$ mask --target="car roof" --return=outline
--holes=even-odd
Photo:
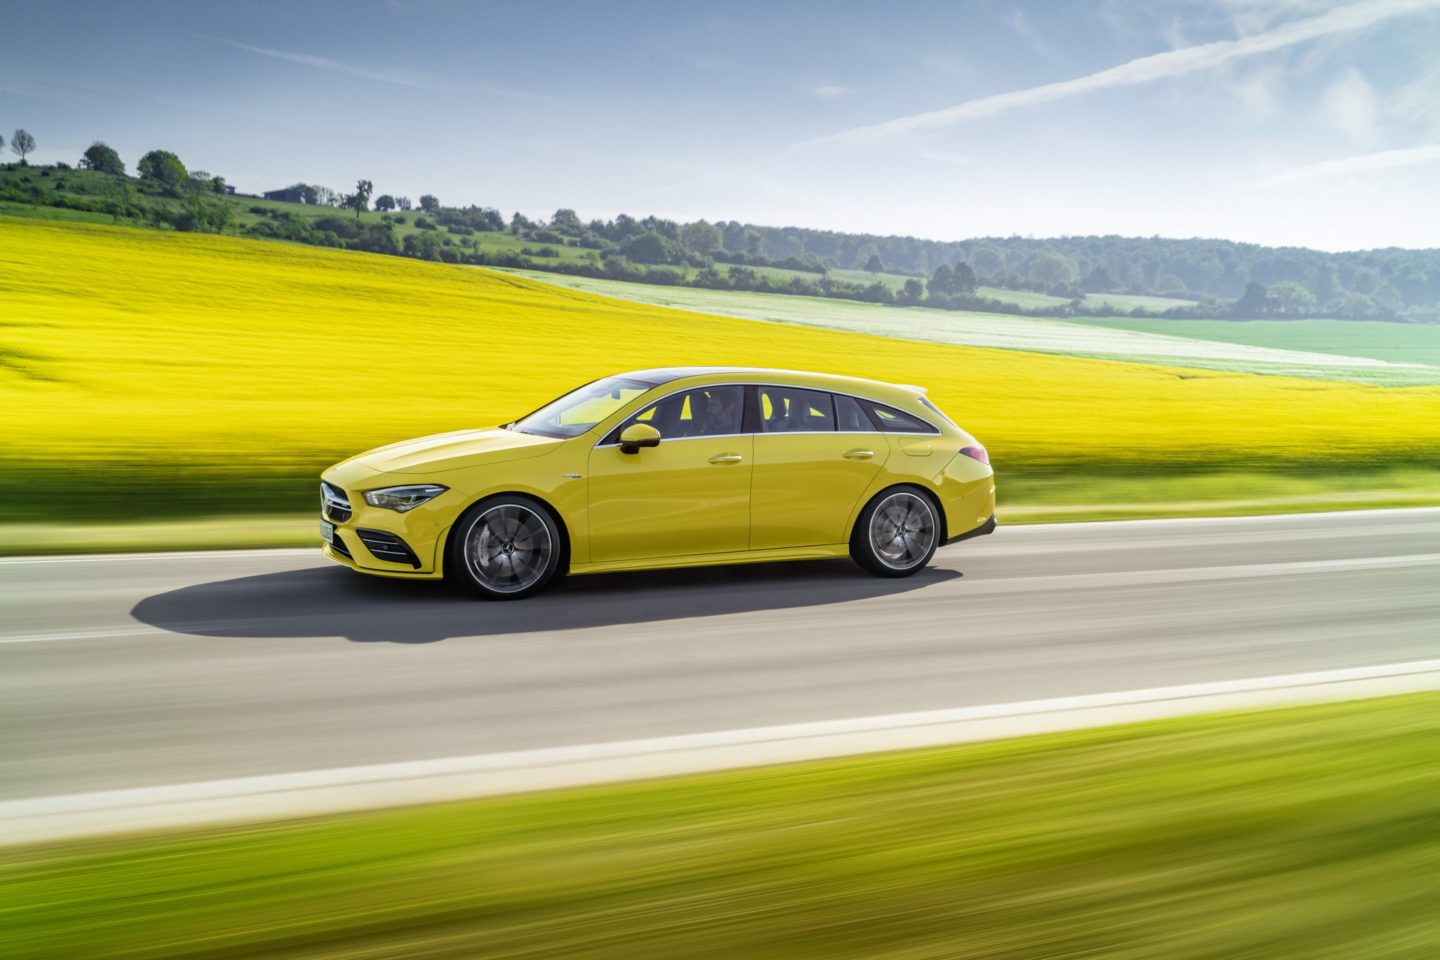
[[[701,383],[723,381],[746,383],[773,383],[779,385],[810,386],[818,389],[865,394],[901,395],[911,398],[925,393],[923,388],[855,377],[804,371],[757,367],[691,366],[660,368],[628,372],[617,376],[659,386],[683,380],[697,380]]]

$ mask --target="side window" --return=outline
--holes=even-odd
[[[865,400],[866,408],[882,431],[888,433],[902,433],[935,434],[938,430],[919,418],[891,407]]]
[[[831,395],[825,392],[789,387],[761,386],[758,390],[761,433],[788,432],[821,432],[835,430],[835,412]]]
[[[837,419],[837,429],[842,432],[876,432],[876,428],[871,420],[865,413],[856,399],[845,395],[835,395],[835,399]]]
[[[615,443],[624,427],[636,422],[646,423],[655,427],[663,440],[741,433],[743,387],[738,384],[697,388],[667,397],[629,418],[606,437],[604,443]]]

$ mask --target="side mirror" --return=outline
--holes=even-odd
[[[627,454],[636,454],[641,447],[657,447],[662,439],[659,431],[654,427],[646,423],[637,422],[629,425],[621,433],[619,439],[621,452]]]

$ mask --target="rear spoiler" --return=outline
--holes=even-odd
[[[896,384],[896,386],[902,389],[914,392],[919,395],[923,396],[928,393],[928,388],[910,384]]]

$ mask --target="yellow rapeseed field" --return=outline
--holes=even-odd
[[[937,404],[986,442],[1001,470],[1125,462],[1138,471],[1196,462],[1250,467],[1277,464],[1377,465],[1424,462],[1440,453],[1440,388],[1396,388],[1183,369],[926,343],[691,314],[583,294],[482,270],[258,241],[0,218],[0,459],[102,476],[106,464],[189,465],[236,475],[312,463],[406,436],[505,421],[588,379],[626,369],[677,364],[735,364],[805,368],[928,385]]]

